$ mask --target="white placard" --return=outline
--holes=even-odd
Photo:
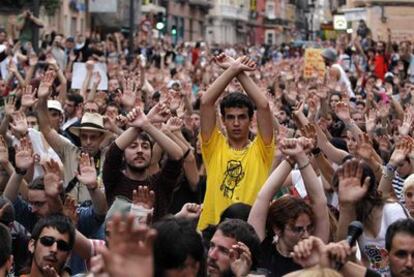
[[[337,30],[346,30],[347,28],[347,20],[345,16],[346,15],[334,15],[333,19],[334,23],[334,29]]]
[[[86,68],[85,63],[74,63],[73,66],[73,71],[72,75],[71,88],[74,89],[81,89],[83,85],[83,83],[86,77],[87,72]],[[108,88],[107,68],[105,63],[95,63],[93,72],[99,72],[101,76],[101,80],[99,86],[98,85],[98,90],[107,90]],[[89,89],[91,89],[95,77],[93,74],[91,80],[90,84]]]
[[[100,13],[112,13],[117,12],[117,0],[89,0],[89,12]]]

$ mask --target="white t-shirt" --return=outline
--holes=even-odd
[[[61,161],[59,157],[52,147],[48,145],[40,132],[34,129],[30,128],[28,130],[28,135],[32,144],[33,150],[35,154],[39,155],[40,159],[40,164],[35,162],[34,169],[33,179],[43,176],[44,174],[41,164],[52,159],[59,163],[59,165],[62,165]],[[17,138],[13,137],[12,143],[14,147],[15,146],[20,144]]]
[[[388,227],[394,222],[400,219],[404,219],[408,217],[408,213],[404,209],[402,205],[397,202],[392,203],[386,203],[383,208],[383,213],[382,217],[380,230],[376,238],[370,237],[366,235],[364,231],[358,241],[360,249],[363,254],[367,259],[369,263],[369,268],[376,271],[378,273],[383,274],[383,276],[390,276],[390,270],[389,265],[388,254],[385,248],[385,235]]]

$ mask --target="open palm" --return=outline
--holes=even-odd
[[[363,168],[362,163],[354,159],[355,160],[348,161],[338,169],[338,176],[339,182],[338,191],[339,201],[342,203],[356,203],[361,200],[366,194],[368,190],[369,184],[369,178],[365,178],[364,182],[361,181],[363,172]]]

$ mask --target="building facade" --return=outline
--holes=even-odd
[[[206,41],[211,44],[217,43],[218,44],[246,44],[250,43],[248,31],[248,24],[250,13],[250,0],[214,0],[212,8],[211,8],[207,18],[206,37]]]
[[[378,40],[387,40],[387,29],[391,29],[392,41],[414,40],[414,19],[414,0],[393,0],[348,0],[346,5],[339,10],[345,14],[349,24],[353,29],[357,28],[358,21],[361,19],[365,20],[373,35],[373,39]]]
[[[177,42],[182,41],[200,41],[205,39],[207,23],[207,15],[209,11],[213,6],[213,0],[174,0],[172,1],[164,1],[167,13],[167,30],[172,36],[173,41]],[[171,32],[174,27],[176,30],[176,34],[172,34]]]

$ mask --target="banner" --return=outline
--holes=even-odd
[[[319,77],[323,77],[325,73],[325,65],[323,59],[321,55],[322,49],[311,48],[307,48],[305,51],[304,62],[304,77],[306,78],[310,78],[314,76],[315,75],[315,71],[317,72]]]

